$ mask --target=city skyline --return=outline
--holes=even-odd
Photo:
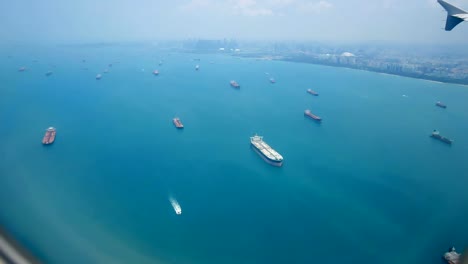
[[[427,44],[468,43],[468,26],[462,24],[451,32],[444,32],[446,13],[438,4],[436,0],[418,0],[409,2],[401,0],[382,0],[371,2],[360,0],[347,1],[343,0],[227,0],[223,1],[207,0],[179,0],[168,2],[144,0],[135,1],[123,0],[104,0],[96,2],[88,0],[63,3],[58,0],[49,0],[38,2],[20,1],[3,3],[0,12],[0,32],[3,44],[23,42],[30,43],[69,43],[127,41],[148,41],[164,39],[176,39],[197,38],[208,39],[231,38],[243,40],[258,40],[281,41],[287,40],[308,41],[323,41],[351,43],[373,41],[379,41],[395,43],[423,43]],[[450,1],[464,9],[468,9],[468,3],[458,0]]]

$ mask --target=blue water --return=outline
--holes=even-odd
[[[2,52],[0,63],[0,139],[0,222],[45,263],[354,263],[370,260],[382,263],[441,263],[440,255],[452,244],[461,249],[468,244],[468,161],[468,87],[346,69],[276,61],[262,61],[219,55],[204,55],[160,52],[150,48],[130,47],[65,47],[50,49],[21,49]],[[263,135],[266,141],[284,156],[284,166],[280,168],[269,166],[249,147],[249,137],[255,133]],[[47,148],[41,145],[44,128],[55,126],[58,132],[56,142]],[[456,141],[451,147],[428,137],[433,128]],[[322,125],[304,118],[303,111],[308,108],[324,119]],[[176,215],[168,200],[169,196],[175,197],[182,207],[183,215]],[[174,116],[180,117],[186,128],[182,131],[176,130],[171,121]],[[94,79],[112,61],[113,65],[99,82]],[[228,86],[232,78],[242,85],[239,91]],[[446,110],[433,106],[437,99],[449,105]],[[305,93],[309,87],[321,93],[317,98]],[[21,66],[29,67],[25,73],[16,71]],[[268,83],[271,76],[278,80],[275,85]],[[161,74],[156,77],[150,73],[158,68]],[[50,70],[54,72],[49,78],[43,74]],[[193,70],[196,64],[200,64],[200,72]]]

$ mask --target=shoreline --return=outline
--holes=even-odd
[[[458,85],[468,87],[468,83],[462,81],[458,82],[456,80],[450,81],[452,80],[441,80],[436,77],[432,78],[428,75],[425,79],[425,76],[416,76],[409,74],[400,74],[392,73],[381,71],[370,69],[365,69],[346,66],[329,64],[323,63],[310,62],[302,61],[298,61],[291,59],[283,58],[285,59],[275,59],[278,61],[283,61],[297,63],[313,64],[314,65],[326,66],[336,68],[344,68],[354,70],[377,73],[379,74],[391,76],[401,77],[415,79],[422,80],[439,84],[445,84]]]
[[[360,68],[356,67],[352,67],[348,65],[340,65],[329,63],[323,63],[316,61],[310,61],[286,57],[278,58],[279,56],[264,56],[248,55],[236,54],[231,56],[254,59],[289,62],[298,63],[311,64],[315,65],[326,66],[336,68],[343,68],[362,71],[376,73],[385,75],[402,77],[427,81],[440,84],[450,84],[464,86],[468,86],[468,81],[463,80],[451,79],[447,79],[436,77],[432,77],[427,75],[411,74],[402,74],[387,72],[375,69]],[[270,59],[265,59],[268,57]]]

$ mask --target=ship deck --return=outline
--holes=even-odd
[[[283,158],[278,152],[273,149],[266,143],[262,141],[252,141],[252,144],[263,154],[268,158],[275,161],[279,161],[283,160]]]

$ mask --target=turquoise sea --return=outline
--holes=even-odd
[[[5,227],[44,263],[56,264],[91,263],[187,263],[191,264],[238,263],[357,263],[368,261],[389,264],[441,263],[441,256],[452,244],[461,250],[468,245],[468,87],[353,70],[287,62],[246,59],[217,54],[205,55],[156,51],[152,48],[132,46],[114,47],[69,46],[56,48],[26,48],[2,51],[0,63],[0,139],[0,225]],[[280,168],[269,166],[250,147],[249,137],[256,133],[263,135],[266,142],[284,156],[284,166]],[[54,145],[44,147],[41,142],[44,131],[49,125],[58,128]],[[456,141],[450,146],[428,137],[434,128]],[[324,119],[322,125],[304,118],[303,111],[308,108]],[[168,200],[171,195],[178,200],[182,208],[182,215],[176,215]],[[171,119],[179,116],[186,127],[183,131],[174,129]],[[228,86],[232,78],[242,85],[239,91]],[[106,68],[110,69],[99,82],[94,77]],[[305,93],[308,87],[320,93],[317,98]],[[434,106],[438,99],[449,106],[445,110]],[[150,74],[155,68],[161,72],[157,77]],[[269,84],[270,77],[276,78],[277,84]],[[17,72],[22,65],[29,69],[24,72]],[[44,75],[49,70],[54,72],[49,78]],[[200,72],[194,70],[196,64],[200,64]]]

